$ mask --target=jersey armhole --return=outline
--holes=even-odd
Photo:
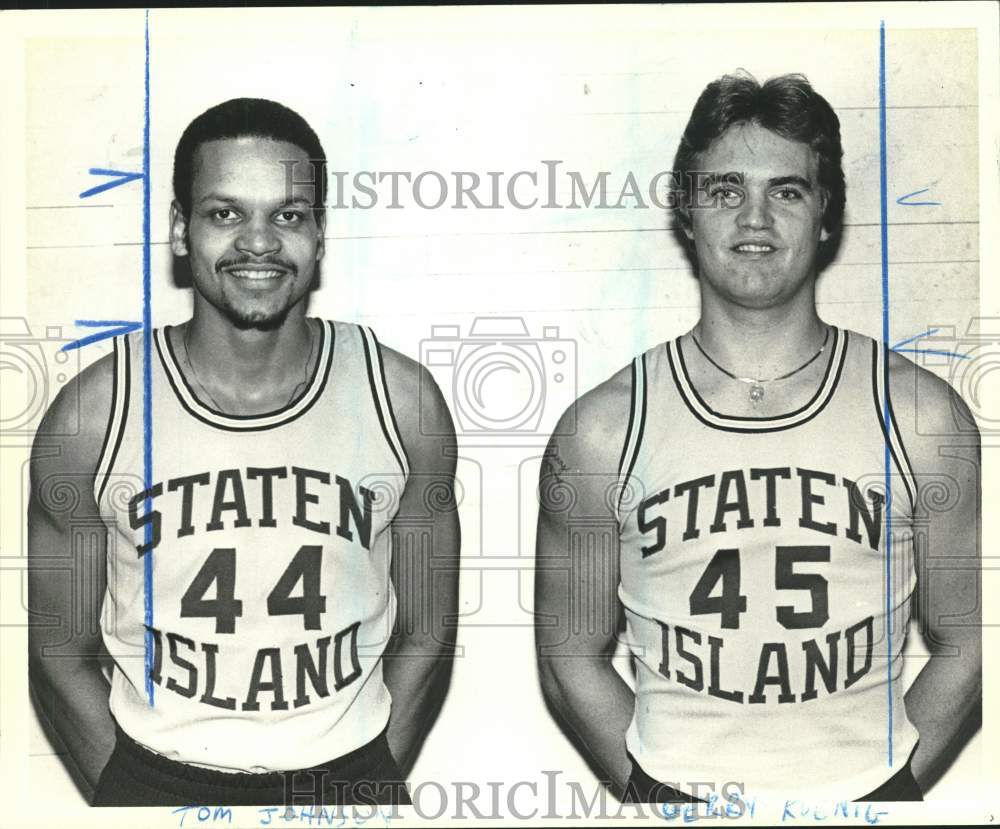
[[[111,474],[122,442],[126,424],[131,388],[131,347],[129,335],[113,338],[112,400],[107,426],[95,473],[94,484],[95,502],[99,505]]]
[[[630,478],[636,462],[643,435],[646,415],[646,377],[645,354],[634,358],[631,367],[631,381],[629,416],[627,429],[618,471],[615,504],[615,516],[620,528],[623,524],[622,505],[629,493]]]
[[[872,369],[872,384],[875,409],[882,434],[897,473],[900,477],[908,496],[911,514],[915,512],[917,500],[917,483],[893,410],[890,394],[889,371],[889,354],[883,343],[873,340]]]
[[[361,333],[365,354],[367,372],[371,391],[381,429],[405,479],[409,477],[410,471],[409,461],[392,407],[385,378],[384,367],[377,340],[372,329],[366,326],[358,326]]]

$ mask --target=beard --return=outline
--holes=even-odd
[[[239,330],[249,330],[272,331],[278,329],[283,325],[292,306],[288,305],[274,312],[269,313],[258,309],[251,310],[239,309],[226,300],[220,309],[231,323]]]
[[[249,330],[272,331],[281,327],[291,309],[296,303],[287,303],[273,311],[259,308],[249,309],[242,308],[235,304],[227,294],[223,292],[219,309],[238,330]],[[259,267],[272,265],[290,274],[294,280],[298,275],[298,268],[294,262],[276,258],[263,261],[244,257],[223,259],[216,263],[215,268],[216,274],[221,275],[226,268],[237,268],[242,265],[253,264]]]

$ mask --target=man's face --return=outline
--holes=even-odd
[[[690,210],[691,228],[685,231],[694,242],[703,288],[738,306],[757,309],[779,306],[797,294],[814,277],[818,244],[828,236],[821,223],[825,200],[818,183],[818,159],[806,144],[785,139],[758,125],[746,124],[732,126],[699,158],[699,169],[721,175],[742,174],[742,187],[724,179],[710,186],[709,191],[719,206],[694,208]]]
[[[288,311],[305,297],[313,278],[315,269],[324,252],[322,218],[318,224],[312,208],[313,194],[311,185],[295,185],[289,190],[285,180],[310,181],[313,174],[306,152],[295,145],[257,137],[244,137],[206,142],[196,149],[193,168],[191,213],[186,222],[176,206],[171,213],[171,244],[175,255],[189,255],[196,292],[240,328],[272,328],[282,323]],[[292,176],[287,176],[288,160],[296,160]]]

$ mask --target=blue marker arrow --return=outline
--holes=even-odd
[[[934,328],[936,329],[930,329],[924,332],[905,339],[892,346],[892,350],[898,350],[902,346],[907,345],[915,341],[932,335],[940,329]]]
[[[65,344],[60,350],[67,351],[81,348],[92,343],[105,339],[128,333],[142,328],[142,322],[118,320],[74,320],[76,326],[94,328],[108,328],[108,329]]]
[[[105,191],[143,178],[143,173],[137,173],[120,171],[101,168],[90,168],[88,172],[92,175],[97,176],[105,176],[112,177],[113,180],[109,181],[86,190],[79,194],[79,198],[87,198],[98,194]]]
[[[907,194],[897,198],[896,203],[902,206],[936,206],[941,204],[941,202],[935,201],[910,201],[911,197],[917,196],[928,192],[930,188],[926,187],[924,188]]]
[[[898,352],[928,354],[952,357],[963,359],[968,359],[968,355],[965,355],[954,352],[932,349],[906,348],[902,347],[923,338],[931,336],[940,329],[930,329],[920,334],[912,336],[901,341],[891,347],[891,350]]]

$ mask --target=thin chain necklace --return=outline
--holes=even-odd
[[[224,413],[225,409],[218,403],[201,381],[190,355],[188,343],[190,328],[186,327],[182,340],[184,345],[185,359],[198,386],[219,413]],[[296,385],[281,408],[286,408],[291,402],[302,387],[308,383],[310,366],[315,347],[315,338],[311,324],[307,322],[309,328],[310,344],[310,350],[305,363],[303,380]]]
[[[749,396],[751,402],[755,407],[764,397],[765,389],[763,384],[786,379],[802,371],[818,359],[825,349],[828,343],[830,330],[828,325],[823,343],[817,352],[804,363],[797,368],[784,374],[769,378],[742,377],[728,370],[715,361],[704,349],[692,330],[691,337],[699,351],[714,367],[727,376],[743,383],[750,385]]]

